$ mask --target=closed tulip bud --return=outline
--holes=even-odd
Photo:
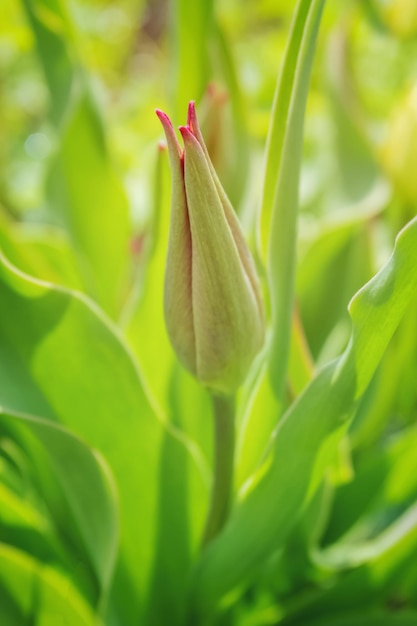
[[[172,344],[181,363],[204,385],[216,394],[233,394],[244,379],[255,356],[261,348],[264,337],[264,317],[259,285],[252,257],[246,244],[235,214],[214,170],[198,125],[194,105],[192,101],[189,106],[187,126],[180,127],[185,149],[180,147],[170,120],[162,111],[156,111],[165,131],[172,170],[172,206],[165,283],[164,306],[167,329]]]

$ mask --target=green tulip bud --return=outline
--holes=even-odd
[[[242,233],[236,216],[214,170],[198,125],[194,105],[192,101],[189,106],[187,125],[180,127],[185,149],[180,147],[170,120],[162,111],[156,111],[165,131],[172,170],[172,206],[165,282],[164,307],[168,335],[180,361],[202,384],[216,394],[233,394],[244,380],[255,356],[261,348],[264,338],[264,317],[260,289],[254,263]]]

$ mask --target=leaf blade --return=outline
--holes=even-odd
[[[318,467],[320,449],[329,435],[349,418],[356,402],[369,383],[386,347],[417,287],[417,219],[413,219],[398,236],[392,257],[376,276],[356,294],[349,307],[352,320],[351,341],[341,357],[322,369],[281,421],[278,429],[271,441],[268,457],[238,502],[222,534],[211,544],[202,558],[197,572],[195,592],[199,610],[208,611],[227,592],[246,581],[253,570],[272,549],[277,549],[285,539],[293,523],[312,491],[312,479],[317,484],[326,466],[326,459],[322,459]]]

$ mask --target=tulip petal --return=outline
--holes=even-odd
[[[257,273],[252,256],[249,251],[242,232],[238,219],[227,195],[224,190],[213,166],[203,137],[200,129],[196,113],[194,101],[190,101],[188,109],[187,122],[188,126],[199,143],[206,157],[212,176],[215,185],[221,201],[226,218],[233,235],[238,252],[248,278],[252,286],[254,294],[257,300],[259,315],[263,318],[263,306]]]
[[[162,124],[165,132],[172,170],[172,193],[170,227],[164,289],[164,310],[168,334],[179,359],[183,365],[195,375],[196,371],[195,338],[192,305],[192,271],[191,267],[192,255],[192,243],[184,183],[183,166],[183,152],[176,138],[174,130],[168,116],[156,109],[156,113]]]
[[[239,250],[228,221],[204,149],[194,134],[194,127],[179,127],[185,144],[184,167],[184,179],[192,242],[192,294],[194,325],[196,345],[196,367],[199,380],[216,391],[223,393],[233,392],[243,380],[250,364],[259,349],[263,339],[263,323],[260,318],[257,299],[240,257]]]

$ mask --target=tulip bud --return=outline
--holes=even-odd
[[[162,111],[156,111],[165,131],[172,169],[172,202],[164,297],[165,318],[169,337],[180,361],[203,385],[218,394],[233,394],[243,381],[255,356],[262,346],[264,335],[264,317],[259,284],[254,264],[235,214],[214,170],[198,125],[194,105],[192,101],[189,106],[187,126],[180,127],[185,149],[180,147],[170,120]]]

